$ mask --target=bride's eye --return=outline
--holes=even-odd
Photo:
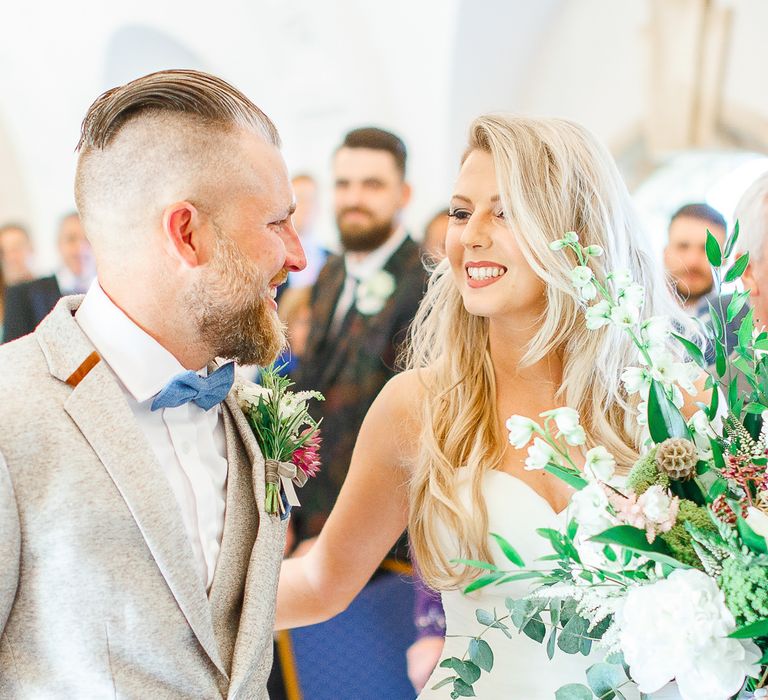
[[[460,209],[454,210],[449,210],[448,217],[456,221],[465,221],[470,218],[471,214],[468,210]]]

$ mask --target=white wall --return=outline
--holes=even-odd
[[[502,110],[570,117],[583,123],[615,149],[622,149],[638,129],[647,109],[649,0],[391,0],[385,4],[377,0],[223,0],[215,5],[197,0],[135,0],[131,3],[100,3],[90,0],[4,4],[3,39],[0,43],[0,219],[23,218],[31,224],[46,266],[53,264],[53,236],[57,217],[73,206],[72,183],[80,121],[92,100],[106,88],[158,68],[192,66],[215,72],[240,87],[276,121],[283,137],[285,155],[291,169],[315,172],[329,195],[331,154],[345,130],[370,123],[389,128],[405,138],[411,154],[409,171],[415,193],[407,222],[417,234],[429,216],[447,200],[470,119],[483,111]],[[768,20],[768,4],[763,0],[729,0],[735,14],[733,43],[726,73],[724,118],[768,132],[768,93],[764,90],[768,45],[763,39]],[[327,204],[323,228],[330,239],[334,232]]]

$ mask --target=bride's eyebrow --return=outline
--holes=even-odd
[[[451,199],[451,203],[455,200],[459,200],[468,204],[472,204],[473,203],[471,199],[463,195],[458,194],[454,194]],[[495,195],[490,198],[490,203],[495,204],[499,203],[500,199],[500,195]]]

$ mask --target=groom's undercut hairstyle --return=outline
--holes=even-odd
[[[273,122],[241,92],[220,78],[194,70],[168,70],[150,74],[105,92],[90,107],[83,121],[77,150],[79,154],[75,186],[76,202],[86,229],[95,246],[102,235],[119,229],[121,238],[147,226],[140,218],[162,210],[161,203],[185,199],[212,213],[217,207],[223,193],[242,175],[243,182],[253,180],[253,174],[241,160],[238,146],[244,132],[254,134],[275,147],[280,148],[279,134]]]
[[[345,136],[344,140],[337,150],[344,148],[361,148],[386,151],[393,156],[396,166],[404,180],[406,171],[407,151],[404,142],[396,135],[388,131],[375,127],[363,127],[351,131]]]

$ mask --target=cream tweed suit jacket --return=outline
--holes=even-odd
[[[231,392],[222,406],[227,444],[228,475],[223,542],[209,595],[197,572],[175,498],[110,369],[100,359],[72,316],[82,298],[65,296],[34,333],[0,348],[0,698],[153,698],[267,698],[266,683],[272,662],[272,633],[277,583],[287,523],[265,513],[264,459]]]

